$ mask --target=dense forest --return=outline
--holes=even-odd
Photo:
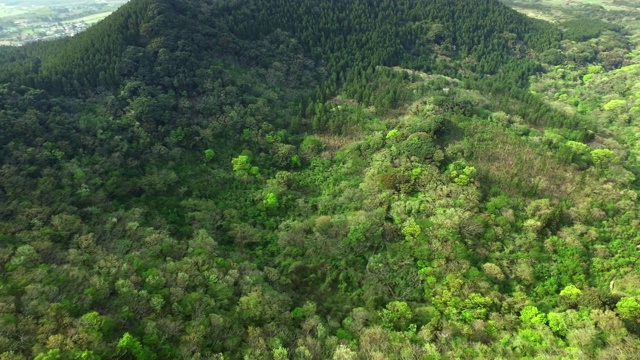
[[[77,37],[0,50],[0,360],[8,359],[592,359],[633,359],[640,350],[640,304],[638,176],[640,93],[636,29],[604,9],[553,24],[529,18],[494,0],[272,0],[132,0],[110,16]]]

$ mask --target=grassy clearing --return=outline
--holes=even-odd
[[[575,169],[570,166],[561,164],[556,161],[546,148],[504,131],[500,126],[475,122],[466,129],[473,153],[471,160],[478,170],[479,176],[488,180],[506,193],[513,195],[526,194],[554,198],[562,198],[571,192],[576,186],[580,177]]]
[[[543,11],[539,10],[531,9],[517,7],[513,7],[513,9],[529,17],[546,21],[552,23],[556,23],[560,22],[564,20],[564,14],[558,11],[548,12]]]
[[[570,6],[583,5],[589,5],[602,6],[609,10],[622,10],[626,7],[618,4],[617,4],[612,0],[567,0],[544,0],[539,3],[545,5],[559,7],[570,5]]]
[[[559,23],[574,18],[576,13],[575,10],[581,6],[587,5],[596,6],[601,6],[607,10],[621,11],[632,10],[626,6],[611,0],[543,0],[533,3],[523,0],[515,0],[513,1],[504,1],[515,10],[527,16],[534,18],[539,19],[553,23]]]

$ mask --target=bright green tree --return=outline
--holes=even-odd
[[[280,204],[279,204],[277,196],[272,192],[266,194],[262,203],[267,209],[274,209],[278,208]]]
[[[523,323],[527,325],[536,324],[544,324],[546,321],[546,317],[544,313],[540,313],[537,307],[529,305],[524,307],[521,311],[520,319]]]
[[[214,157],[215,153],[214,150],[210,149],[206,149],[204,152],[205,159],[207,162],[211,161]]]
[[[633,297],[624,297],[620,299],[616,305],[616,310],[620,317],[624,319],[640,319],[640,303],[638,303],[637,298]]]
[[[118,342],[117,347],[126,351],[133,355],[136,360],[156,360],[156,355],[146,348],[134,337],[127,332],[123,336]]]
[[[398,301],[394,301],[387,304],[385,309],[381,311],[380,315],[382,319],[383,323],[386,327],[398,330],[402,330],[406,327],[413,316],[411,309],[406,302]]]
[[[605,169],[616,162],[618,161],[617,157],[613,151],[608,149],[596,149],[590,152],[591,156],[593,162],[596,167],[601,169]]]
[[[233,169],[234,173],[240,180],[245,181],[249,181],[252,177],[260,179],[260,175],[259,168],[256,166],[252,166],[251,162],[251,158],[247,155],[242,154],[237,157],[232,159]]]

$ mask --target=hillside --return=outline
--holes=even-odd
[[[2,82],[12,80],[59,94],[67,94],[99,88],[115,89],[132,76],[173,89],[175,84],[163,82],[164,78],[177,76],[168,69],[193,71],[204,66],[205,62],[224,54],[246,57],[245,62],[260,61],[251,55],[255,41],[263,41],[280,30],[295,40],[313,60],[321,63],[340,80],[338,74],[354,69],[378,65],[399,65],[426,70],[446,71],[449,58],[465,59],[469,70],[485,73],[497,73],[499,67],[526,53],[526,46],[535,51],[542,51],[557,43],[560,32],[547,24],[526,18],[496,1],[478,0],[470,1],[397,1],[378,4],[378,1],[324,2],[319,5],[307,0],[273,3],[246,0],[231,3],[151,0],[138,0],[127,4],[105,21],[71,40],[33,44],[4,56]],[[515,68],[531,71],[531,64],[519,61]]]
[[[640,348],[640,275],[636,269],[639,215],[635,162],[623,140],[587,112],[569,111],[530,90],[549,74],[548,54],[568,44],[561,29],[526,17],[493,0],[309,1],[132,0],[105,20],[72,39],[0,50],[0,359],[411,359],[633,358]]]

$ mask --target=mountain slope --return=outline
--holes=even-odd
[[[378,65],[401,65],[428,70],[445,71],[447,60],[435,58],[436,46],[439,54],[458,59],[471,58],[471,70],[483,73],[496,73],[501,66],[526,51],[522,44],[540,52],[558,42],[561,33],[550,25],[526,18],[496,1],[403,1],[395,2],[359,1],[318,3],[304,0],[293,2],[266,2],[240,1],[229,3],[208,1],[196,2],[187,1],[137,0],[128,3],[104,21],[73,39],[31,45],[17,51],[16,62],[5,56],[2,81],[14,80],[61,94],[94,91],[98,87],[112,89],[123,85],[124,80],[134,77],[176,88],[162,81],[165,77],[178,77],[183,71],[194,71],[207,59],[225,53],[248,57],[245,61],[260,61],[250,55],[251,49],[242,45],[242,40],[256,41],[267,37],[277,29],[283,30],[302,45],[306,52],[315,60],[326,64],[329,71],[335,73]]]
[[[560,35],[552,26],[524,18],[495,1],[160,1],[134,0],[85,34],[67,40],[2,51],[0,103],[0,359],[360,359],[631,358],[639,351],[639,278],[636,273],[638,209],[632,169],[614,138],[594,128],[588,119],[550,108],[521,86],[538,67],[529,55],[553,45]]]

